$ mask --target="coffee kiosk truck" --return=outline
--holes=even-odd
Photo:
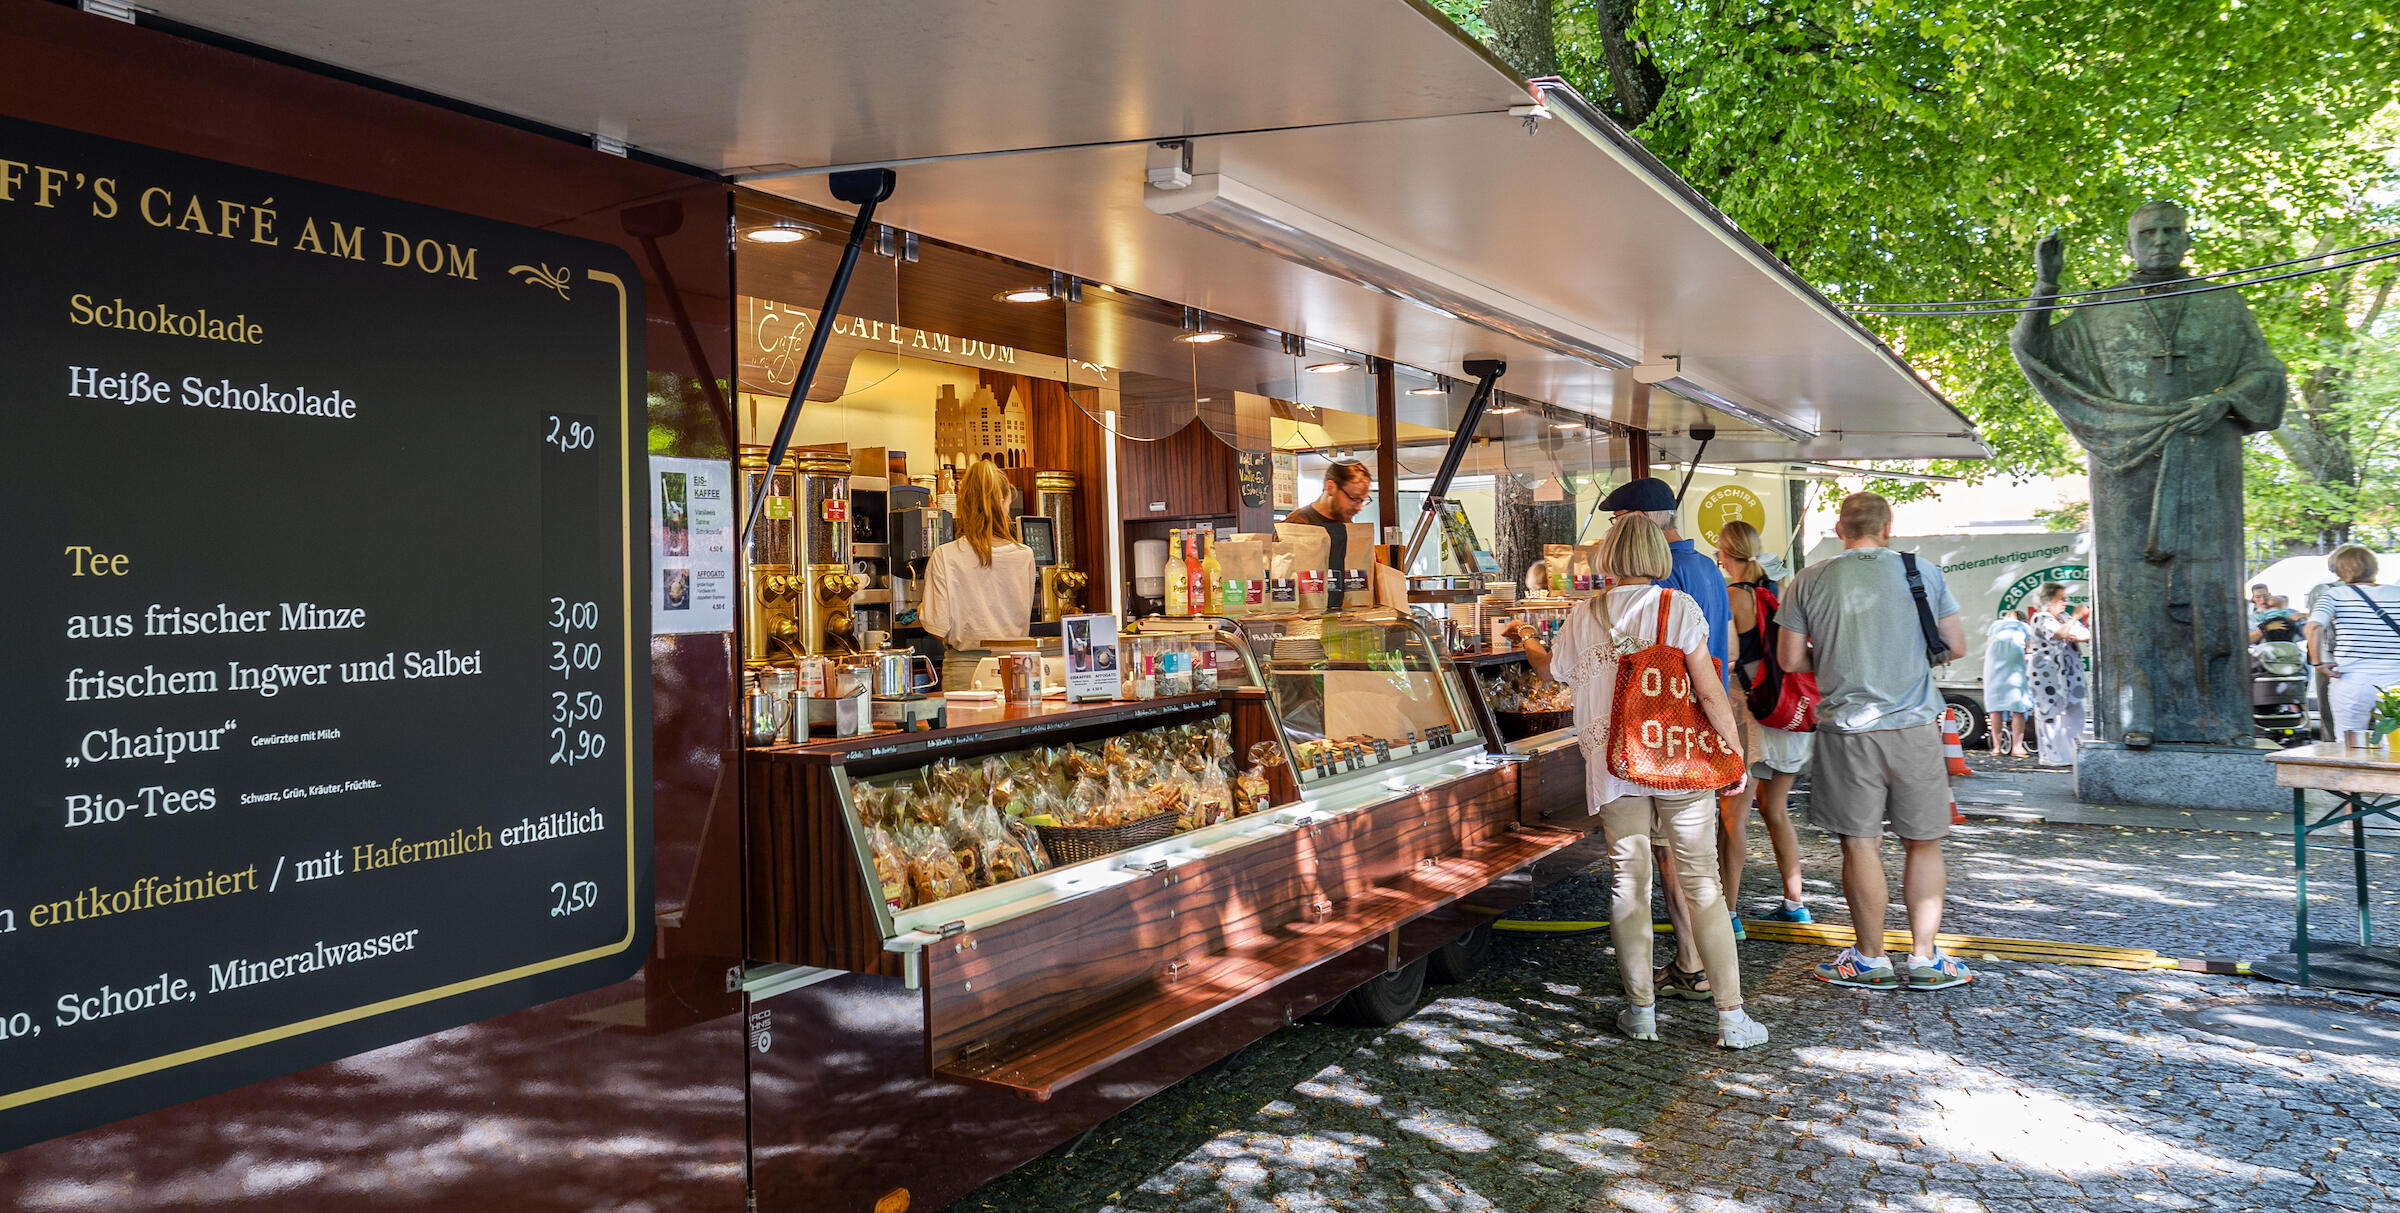
[[[1959,413],[1562,84],[1517,80],[1430,11],[1404,0],[1083,6],[738,2],[710,7],[0,0],[0,325],[18,359],[0,421],[20,470],[6,480],[8,812],[0,822],[0,1208],[935,1209],[1306,1013],[1395,1018],[1577,840],[1543,823],[1582,795],[1574,750],[1476,644],[1490,615],[1546,609],[1450,565],[1409,583],[1418,490],[1445,508],[1537,468],[1585,507],[1606,481],[1676,459],[1775,471],[1785,460],[1980,455]],[[958,469],[988,458],[1008,471],[1045,571],[1012,678],[1065,675],[1073,698],[924,687],[919,583]],[[1275,521],[1340,452],[1376,466],[1375,588],[1307,612],[1245,597],[1170,619],[1137,591],[1171,533],[1265,562],[1206,583],[1277,582]]]

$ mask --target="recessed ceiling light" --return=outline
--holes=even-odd
[[[1498,415],[1514,414],[1521,411],[1521,407],[1513,404],[1501,404],[1490,406],[1486,411],[1491,414]]]
[[[1437,385],[1431,385],[1410,390],[1408,394],[1415,396],[1445,396],[1449,394],[1447,389]]]
[[[1194,344],[1212,344],[1229,338],[1232,334],[1223,330],[1209,329],[1199,329],[1186,332],[1175,338],[1180,342]]]
[[[993,297],[1000,301],[1016,303],[1033,303],[1049,301],[1052,297],[1051,288],[1046,285],[1015,288],[998,293]]]
[[[771,223],[747,229],[741,233],[741,238],[751,242],[765,244],[788,244],[804,241],[814,233],[812,228],[787,220],[778,220]]]
[[[1330,374],[1346,372],[1355,369],[1355,364],[1337,361],[1311,364],[1303,369],[1309,373]]]
[[[1562,431],[1571,431],[1583,428],[1583,423],[1575,421],[1561,421],[1553,423],[1553,428]]]

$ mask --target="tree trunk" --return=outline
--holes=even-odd
[[[1495,477],[1495,519],[1494,554],[1503,576],[1519,586],[1523,594],[1524,575],[1530,566],[1543,560],[1544,546],[1550,543],[1570,543],[1575,541],[1573,507],[1570,502],[1540,503],[1533,500],[1529,479],[1503,471]]]
[[[1632,28],[1637,18],[1637,0],[1593,0],[1594,11],[1613,100],[1613,116],[1628,131],[1641,126],[1656,109],[1666,94],[1667,82],[1645,44],[1634,35]]]
[[[2359,486],[2360,472],[2344,414],[2350,369],[2346,363],[2320,365],[2296,383],[2300,408],[2287,410],[2284,423],[2273,432],[2275,439],[2298,469],[2318,483],[2355,489]],[[2389,304],[2394,284],[2388,280],[2381,284],[2355,333],[2367,333]],[[2327,548],[2351,541],[2350,517],[2324,519],[2319,541]],[[2355,341],[2345,344],[2345,352],[2355,349]]]
[[[1559,75],[1551,0],[1485,0],[1482,11],[1484,19],[1493,31],[1491,50],[1513,69],[1528,79]]]

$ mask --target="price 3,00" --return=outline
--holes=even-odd
[[[607,743],[606,734],[584,730],[569,730],[565,728],[554,728],[549,732],[555,748],[548,762],[553,765],[570,765],[600,758],[605,754]]]
[[[576,642],[554,641],[552,645],[553,654],[549,669],[560,673],[563,679],[571,679],[575,673],[596,670],[601,666],[602,648],[597,642]]]

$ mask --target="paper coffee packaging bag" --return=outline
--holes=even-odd
[[[1312,524],[1277,523],[1278,540],[1291,547],[1297,584],[1296,596],[1299,611],[1304,614],[1322,614],[1328,609],[1329,596],[1327,567],[1330,549],[1330,538],[1324,530]]]
[[[1346,607],[1363,608],[1375,605],[1375,593],[1372,581],[1372,570],[1376,567],[1375,552],[1376,528],[1371,524],[1349,523],[1345,556],[1344,581],[1344,595],[1339,601]]]

